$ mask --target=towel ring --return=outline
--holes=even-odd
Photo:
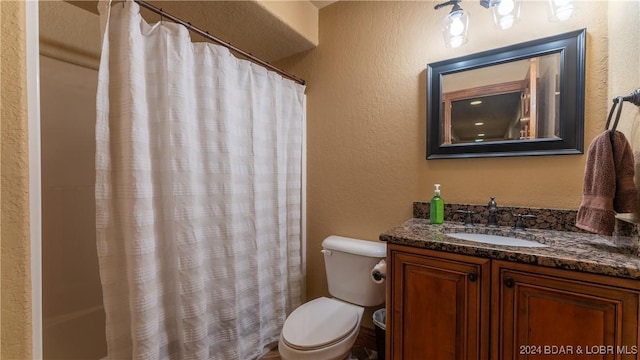
[[[636,105],[636,106],[640,106],[640,88],[639,88],[630,93],[629,95],[622,98],[623,101],[627,101],[632,103]]]
[[[611,132],[610,136],[613,138],[613,133],[616,129],[618,124],[621,113],[623,103],[626,101],[630,102],[636,105],[636,106],[640,106],[640,88],[638,88],[625,97],[620,96],[613,98],[613,104],[610,110],[605,127],[605,131],[610,130]],[[613,113],[617,105],[619,105],[615,120],[612,129],[609,128]]]
[[[613,144],[613,138],[620,118],[624,100],[624,98],[619,96],[613,99],[613,104],[610,110],[605,127],[605,131],[609,131],[610,140]],[[616,107],[617,106],[617,110],[616,117],[613,124],[613,126],[610,130],[609,127],[613,113]]]

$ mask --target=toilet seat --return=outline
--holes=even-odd
[[[352,334],[357,328],[360,318],[358,307],[338,300],[322,297],[306,303],[294,310],[285,323],[282,332],[282,341],[288,346],[294,349],[307,351],[314,350],[330,346],[343,340]]]

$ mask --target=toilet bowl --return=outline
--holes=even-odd
[[[329,292],[334,298],[321,297],[304,304],[293,311],[286,319],[282,331],[278,347],[282,360],[342,360],[348,358],[352,347],[357,338],[365,306],[374,306],[382,304],[385,298],[385,285],[373,282],[370,277],[371,269],[386,256],[386,244],[382,243],[335,236],[330,236],[322,242]]]
[[[341,360],[347,358],[358,334],[364,308],[332,298],[321,297],[300,306],[288,317],[283,328],[278,347],[282,359],[317,360]]]

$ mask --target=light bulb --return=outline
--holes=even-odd
[[[452,21],[450,25],[449,30],[450,34],[454,37],[456,37],[460,35],[464,32],[465,26],[461,19],[459,15],[458,16],[452,17]]]
[[[504,30],[510,28],[514,23],[514,16],[512,15],[507,15],[500,18],[499,23],[500,28]]]
[[[494,22],[496,26],[503,30],[511,28],[520,16],[520,10],[521,0],[502,0],[491,7],[492,11]]]
[[[511,13],[514,9],[515,5],[513,0],[503,0],[499,3],[498,8],[498,13],[503,16]]]
[[[572,0],[550,0],[552,1],[554,5],[559,7],[571,4]]]
[[[460,8],[460,6],[456,3],[449,14],[444,18],[442,32],[445,41],[445,45],[453,48],[461,46],[467,42],[467,35],[469,19],[469,14]]]
[[[456,48],[461,46],[464,42],[464,38],[461,36],[455,36],[451,38],[449,43],[451,48]]]

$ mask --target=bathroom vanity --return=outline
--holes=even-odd
[[[431,225],[428,219],[415,218],[382,234],[379,239],[388,242],[387,255],[387,344],[386,359],[492,359],[639,359],[640,258],[635,248],[613,243],[611,239],[588,233],[532,229],[517,234],[505,226],[493,229],[480,225],[468,227],[448,221],[443,225]],[[456,239],[446,234],[465,232],[506,234],[543,244],[547,247],[526,247],[495,245]]]

